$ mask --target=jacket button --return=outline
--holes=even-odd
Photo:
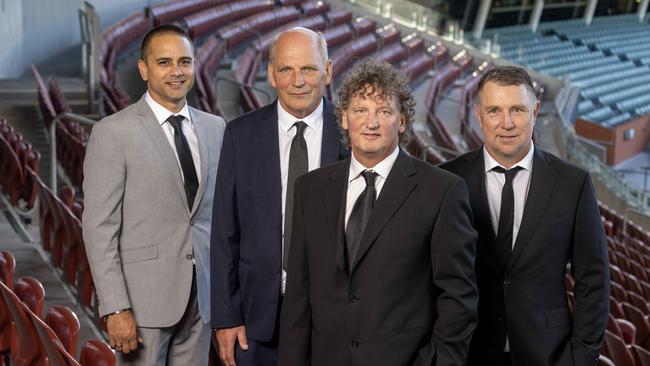
[[[186,259],[191,260],[193,259],[193,255],[191,254],[187,254],[186,257]]]
[[[359,299],[356,295],[352,294],[350,294],[349,297],[349,302],[352,303],[356,303]]]
[[[354,338],[351,343],[351,347],[355,349],[358,348],[360,343],[357,338]]]
[[[503,284],[507,286],[511,284],[511,283],[510,279],[508,279],[506,278],[503,282]]]

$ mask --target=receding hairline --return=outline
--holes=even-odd
[[[294,27],[276,34],[273,38],[270,45],[269,56],[269,63],[273,63],[276,48],[281,38],[292,33],[297,34],[303,34],[307,36],[311,39],[312,43],[319,51],[319,55],[321,56],[323,65],[327,64],[328,58],[327,43],[322,33],[314,31],[304,27]]]
[[[165,24],[156,27],[150,30],[144,37],[141,44],[140,51],[140,60],[146,61],[146,57],[151,44],[152,40],[158,37],[168,35],[175,35],[179,37],[187,40],[192,50],[192,54],[194,54],[195,50],[193,42],[191,38],[187,32],[183,29],[175,25],[171,24]]]

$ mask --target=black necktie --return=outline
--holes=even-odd
[[[193,205],[195,196],[197,192],[199,184],[194,163],[189,145],[183,133],[181,128],[184,117],[179,115],[172,115],[167,120],[174,129],[174,141],[184,178],[184,186],[188,203],[188,206],[191,212]]]
[[[524,169],[518,166],[507,170],[501,167],[496,167],[491,170],[496,172],[505,174],[505,182],[502,190],[501,201],[501,205],[498,224],[497,239],[497,244],[506,265],[508,263],[512,249],[513,241],[514,209],[514,192],[512,184],[514,178],[520,169]]]
[[[296,133],[292,141],[290,149],[285,207],[284,244],[284,248],[282,261],[283,269],[287,269],[288,257],[290,248],[294,200],[294,187],[296,179],[300,176],[308,172],[308,156],[307,145],[304,136],[304,131],[308,125],[302,121],[298,121],[293,124],[296,128]]]
[[[345,234],[346,240],[346,251],[349,267],[353,262],[358,250],[363,233],[373,209],[376,197],[375,180],[377,173],[369,170],[365,170],[361,174],[365,180],[366,184],[365,190],[361,194],[356,201],[348,221]]]

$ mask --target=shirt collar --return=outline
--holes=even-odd
[[[282,106],[279,99],[277,103],[278,111],[278,119],[279,125],[283,132],[287,132],[293,127],[294,123],[300,120],[304,122],[313,130],[318,130],[322,124],[323,107],[324,107],[323,99],[321,98],[320,104],[318,106],[314,111],[305,117],[301,119],[295,117],[285,110]]]
[[[351,160],[349,174],[349,182],[350,182],[359,177],[360,173],[366,170],[371,170],[373,171],[386,180],[398,156],[399,152],[399,148],[397,146],[392,153],[379,163],[370,169],[369,169],[362,165],[359,161],[355,159],[353,152],[351,155]]]
[[[173,115],[181,115],[191,123],[191,120],[188,106],[186,101],[182,109],[178,113],[174,113],[170,111],[158,103],[153,99],[148,90],[145,95],[145,100],[153,112],[159,124],[162,125],[166,122],[169,117]]]
[[[531,142],[531,146],[528,152],[520,161],[513,165],[510,169],[513,167],[518,166],[524,169],[529,171],[532,169],[532,165],[534,153],[534,143]],[[506,169],[502,165],[492,158],[492,157],[488,152],[484,145],[483,150],[484,160],[484,164],[485,172],[488,172],[498,166]]]

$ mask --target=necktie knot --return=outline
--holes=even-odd
[[[182,122],[184,119],[184,117],[180,115],[171,115],[167,120],[174,129],[175,133],[183,131],[181,130]]]
[[[301,136],[303,136],[305,130],[307,126],[307,124],[303,121],[299,121],[295,122],[293,126],[297,127],[296,128],[296,137]]]
[[[366,183],[366,186],[374,186],[375,182],[375,180],[378,174],[375,172],[370,170],[366,170],[360,173],[361,175],[364,179]]]
[[[510,169],[505,169],[502,167],[498,166],[492,169],[492,170],[499,173],[505,174],[506,183],[504,184],[511,184],[514,178],[520,170],[524,169],[523,168],[519,166],[514,167]]]

